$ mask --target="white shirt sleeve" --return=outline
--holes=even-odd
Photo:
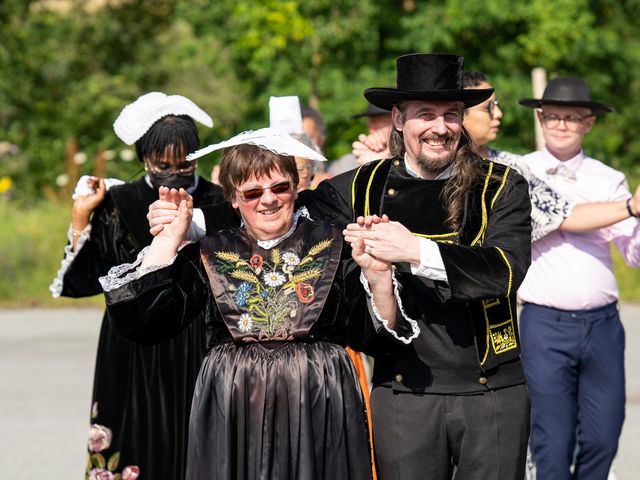
[[[446,272],[440,252],[436,242],[432,240],[424,238],[419,238],[420,244],[420,264],[418,265],[412,263],[410,264],[412,274],[424,277],[432,280],[448,282],[448,278]]]
[[[202,210],[198,208],[194,208],[193,213],[192,220],[186,235],[185,240],[196,242],[203,238],[206,234],[206,224],[204,216]]]

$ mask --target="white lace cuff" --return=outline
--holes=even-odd
[[[389,327],[389,320],[382,318],[378,310],[371,292],[366,275],[361,270],[360,280],[367,294],[371,308],[376,320],[380,322],[386,331],[390,333],[395,339],[400,341],[405,344],[409,344],[420,334],[420,329],[416,320],[409,318],[404,310],[402,302],[400,297],[398,285],[395,275],[395,269],[392,273],[392,278],[394,295],[397,303],[398,310],[403,318],[407,321],[411,328],[411,334],[407,337],[405,337],[398,335],[397,331]],[[396,319],[396,325],[398,323]]]
[[[68,235],[68,242],[64,249],[65,255],[56,276],[50,285],[49,288],[54,298],[58,298],[62,292],[64,284],[64,277],[77,255],[90,237],[91,229],[91,224],[88,224],[81,232],[77,242],[75,252],[73,249],[73,229],[72,225],[69,226]]]
[[[132,263],[127,263],[115,266],[110,269],[106,276],[100,277],[99,280],[104,292],[109,292],[114,290],[140,278],[147,274],[173,264],[178,255],[174,256],[167,264],[161,265],[151,265],[144,267],[140,266],[149,247],[148,246],[139,252],[136,260]]]

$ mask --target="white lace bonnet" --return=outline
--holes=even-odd
[[[196,121],[210,128],[213,126],[213,120],[209,115],[188,98],[180,95],[167,95],[161,92],[150,92],[141,96],[132,103],[124,107],[112,126],[116,134],[125,144],[132,145],[143,136],[156,121],[167,115],[187,115]]]
[[[297,97],[270,97],[270,127],[252,131],[245,131],[225,141],[205,147],[186,156],[186,160],[194,160],[214,151],[242,144],[251,144],[278,154],[283,155],[306,158],[312,160],[323,161],[327,160],[323,155],[292,137],[288,134],[302,133],[302,124],[299,101]]]

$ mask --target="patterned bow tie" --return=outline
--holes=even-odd
[[[576,174],[571,169],[561,164],[557,166],[547,169],[546,172],[547,175],[554,175],[561,176],[571,181],[576,181]]]

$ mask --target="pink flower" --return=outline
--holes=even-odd
[[[111,472],[105,469],[101,468],[93,468],[89,473],[89,480],[113,480],[115,475]]]
[[[135,480],[139,477],[140,473],[140,468],[137,466],[128,466],[123,469],[122,474],[122,480]]]
[[[262,267],[264,260],[262,256],[258,254],[255,254],[250,258],[249,263],[256,273],[258,274],[262,271]]]
[[[93,452],[100,452],[106,449],[110,446],[112,438],[112,433],[110,429],[104,426],[97,424],[92,424],[89,431],[88,446],[89,450]]]

